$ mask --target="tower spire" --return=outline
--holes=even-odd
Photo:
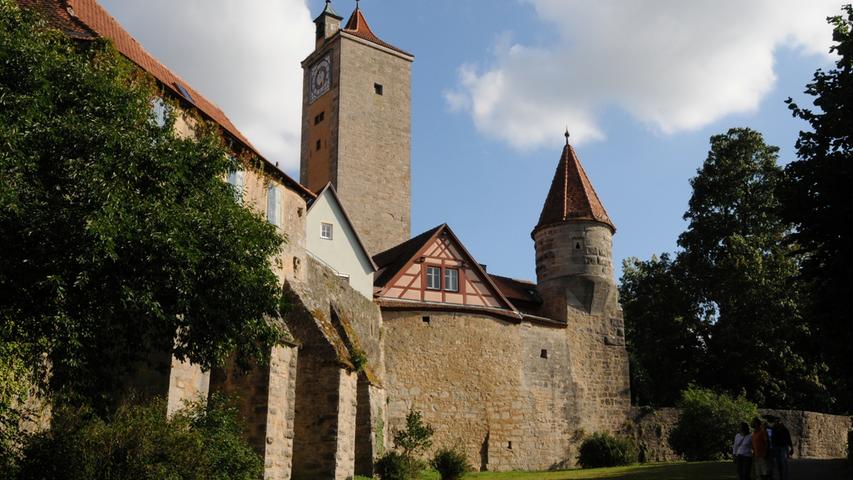
[[[567,128],[565,135],[566,143],[556,171],[538,223],[533,232],[545,227],[577,221],[592,221],[601,223],[609,227],[614,232],[615,228],[581,164],[576,152],[569,142],[570,135]]]

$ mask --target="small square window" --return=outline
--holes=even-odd
[[[384,88],[382,84],[376,83],[374,85],[375,93],[378,95],[383,95],[384,93]]]
[[[333,239],[333,225],[329,223],[322,223],[321,226],[321,238],[330,240]]]
[[[422,322],[425,324],[430,324],[430,322],[431,320],[429,316],[422,316]]]
[[[426,271],[427,281],[427,289],[434,290],[441,290],[441,268],[437,267],[429,266]]]
[[[319,114],[315,116],[314,123],[316,125],[320,124],[324,119],[324,112],[320,112]]]
[[[547,349],[542,349],[540,353],[540,357],[544,359],[547,359],[548,357],[548,353]]]
[[[448,291],[457,292],[459,289],[458,283],[459,275],[459,270],[454,268],[446,268],[444,274],[444,289]]]
[[[321,145],[322,147],[321,140],[317,140],[316,143],[316,149],[317,151],[321,150]]]

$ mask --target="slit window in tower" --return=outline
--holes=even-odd
[[[542,349],[540,353],[540,357],[544,359],[547,359],[548,357],[548,353],[547,349]]]
[[[434,290],[441,290],[441,268],[439,267],[428,266],[426,271],[427,283],[427,289]]]
[[[374,85],[375,93],[378,95],[384,95],[384,88],[382,84],[376,83]]]
[[[324,119],[324,113],[326,112],[320,112],[319,114],[315,116],[314,123],[316,125],[320,124]]]
[[[316,149],[318,152],[321,148],[321,140],[317,140],[316,143]]]

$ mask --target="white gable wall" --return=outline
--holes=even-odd
[[[373,299],[373,288],[374,274],[371,262],[360,246],[354,231],[347,220],[332,193],[327,189],[320,194],[308,212],[306,226],[307,230],[306,239],[307,251],[341,275],[348,276],[350,284],[353,288],[369,299]],[[333,225],[332,240],[321,238],[322,223],[327,223]]]

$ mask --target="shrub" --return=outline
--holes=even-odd
[[[471,466],[468,464],[466,454],[458,448],[442,448],[436,452],[430,463],[433,469],[439,472],[441,480],[458,480],[462,478],[465,473],[471,470]]]
[[[159,400],[146,405],[120,407],[110,419],[102,419],[87,408],[59,408],[55,412],[51,429],[30,438],[24,447],[24,453],[19,480],[155,480],[170,479],[193,480],[211,479],[218,480],[257,480],[263,475],[263,461],[241,437],[234,410],[220,397],[213,397],[208,407],[196,402],[167,419],[165,401]]]
[[[596,433],[584,440],[580,448],[579,463],[583,468],[588,468],[607,467],[632,464],[637,462],[637,451],[635,446],[631,440],[623,437],[615,437],[606,433]]]
[[[413,455],[430,447],[432,443],[431,438],[434,432],[432,426],[423,422],[421,413],[413,410],[407,414],[406,421],[406,430],[399,431],[394,434],[394,442],[396,446],[403,449],[403,454],[409,458]]]
[[[683,392],[678,405],[682,411],[679,420],[669,437],[669,442],[674,451],[690,461],[726,459],[731,453],[731,441],[738,430],[740,422],[748,422],[758,415],[757,407],[742,396],[736,398],[709,390],[692,386]]]
[[[378,459],[375,464],[375,473],[381,480],[416,480],[424,466],[423,463],[402,453],[394,451],[390,451]]]
[[[848,431],[847,438],[847,449],[848,463],[849,463],[853,464],[853,431]]]

